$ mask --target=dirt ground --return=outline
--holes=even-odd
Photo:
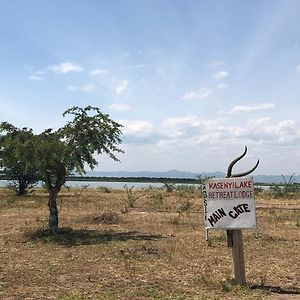
[[[243,230],[247,286],[241,287],[233,284],[232,256],[231,249],[226,246],[226,236],[224,231],[211,231],[209,242],[204,239],[202,198],[199,190],[181,189],[169,193],[163,190],[148,189],[139,191],[133,191],[102,189],[81,189],[62,190],[58,199],[60,223],[60,231],[54,236],[47,231],[48,208],[46,191],[40,189],[25,197],[15,197],[12,191],[0,188],[0,299],[130,299],[134,300],[153,299],[189,299],[193,300],[208,299],[300,299],[300,199],[273,199],[270,194],[261,193],[256,196],[258,233],[251,230]]]

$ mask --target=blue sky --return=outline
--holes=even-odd
[[[48,127],[58,128],[64,124],[62,113],[73,105],[83,106],[90,105],[96,106],[124,125],[122,147],[126,153],[119,156],[121,163],[116,163],[103,156],[99,157],[98,170],[144,170],[159,171],[173,169],[196,172],[207,171],[225,171],[230,160],[240,154],[247,144],[249,151],[246,159],[238,165],[236,171],[251,167],[259,157],[262,162],[255,174],[283,174],[300,173],[300,1],[286,0],[260,1],[132,0],[94,1],[72,0],[32,1],[14,0],[8,1],[0,0],[0,102],[1,106],[0,120],[10,122],[19,127],[31,127],[37,133]]]

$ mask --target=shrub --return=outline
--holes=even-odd
[[[293,198],[296,194],[300,193],[300,185],[299,183],[295,183],[295,176],[294,178],[295,172],[293,175],[292,174],[288,180],[287,180],[284,175],[282,175],[284,182],[285,183],[279,184],[275,184],[271,185],[270,189],[275,198],[289,198],[289,199]]]
[[[171,193],[176,188],[175,184],[165,182],[164,184],[163,182],[163,188],[165,188],[167,192]]]
[[[134,207],[135,203],[140,197],[140,196],[135,195],[133,191],[134,186],[131,186],[130,188],[125,184],[123,188],[124,188],[126,193],[126,197],[125,199],[126,203],[130,208]]]
[[[110,188],[106,186],[99,186],[98,185],[97,190],[99,190],[104,193],[111,193],[111,188]]]

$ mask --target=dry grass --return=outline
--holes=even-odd
[[[256,238],[253,231],[244,231],[245,254],[248,287],[238,287],[231,284],[232,273],[232,262],[231,249],[226,247],[225,233],[221,231],[212,232],[210,243],[205,242],[202,218],[202,200],[198,191],[174,191],[170,193],[159,190],[140,191],[135,194],[137,198],[133,208],[127,208],[125,191],[112,190],[110,193],[100,190],[79,189],[63,190],[59,196],[60,225],[61,229],[57,235],[51,236],[47,229],[47,196],[42,189],[24,198],[17,198],[8,190],[0,189],[1,230],[0,245],[0,299],[7,299],[141,299],[266,299],[279,299],[278,295],[293,299],[300,297],[299,251],[300,247],[300,206],[299,199],[287,200],[275,199],[265,196],[257,196],[257,215],[260,234]]]

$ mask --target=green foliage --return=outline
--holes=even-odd
[[[176,190],[182,192],[193,193],[197,191],[201,190],[200,185],[190,184],[180,184],[175,186]]]
[[[106,186],[99,186],[98,185],[97,190],[99,190],[104,193],[111,193],[111,188]]]
[[[25,128],[19,129],[8,123],[2,122],[0,125],[0,166],[2,171],[2,175],[10,181],[9,185],[16,191],[17,195],[24,195],[37,184],[39,178],[35,158],[33,154],[35,149],[34,135],[31,129]]]
[[[133,190],[134,186],[133,186],[129,188],[125,183],[124,187],[123,187],[126,193],[126,195],[125,199],[126,203],[129,208],[133,208],[134,207],[136,202],[140,197],[135,194],[134,194]]]
[[[64,112],[63,116],[70,116],[74,118],[64,126],[54,133],[51,129],[46,129],[43,133],[37,136],[38,144],[38,156],[39,170],[43,177],[48,187],[54,186],[59,187],[65,183],[66,177],[75,171],[81,174],[85,172],[85,165],[93,169],[98,163],[94,156],[95,153],[99,154],[104,153],[109,155],[113,160],[118,161],[117,157],[115,156],[114,152],[124,152],[116,146],[121,143],[120,135],[122,126],[110,119],[108,115],[101,112],[99,108],[88,106],[85,108],[73,107]]]
[[[175,188],[176,187],[175,184],[171,183],[164,182],[163,185],[163,186],[166,190],[169,194],[170,193],[173,192],[173,191]]]
[[[206,180],[214,178],[214,176],[208,176],[198,175],[197,177],[196,175],[197,181],[198,179],[200,185],[203,185]]]
[[[58,134],[64,142],[65,149],[63,159],[68,171],[74,170],[81,174],[84,173],[84,167],[86,163],[92,170],[98,163],[94,157],[94,153],[100,154],[104,153],[110,156],[110,158],[116,161],[119,161],[114,152],[124,152],[116,146],[121,143],[120,134],[121,136],[121,125],[109,118],[109,115],[102,113],[99,108],[89,106],[85,108],[73,107],[64,112],[63,116],[73,116],[73,120],[68,122],[65,126],[58,130]]]
[[[49,200],[48,204],[50,212],[49,225],[53,232],[58,230],[58,213],[56,203],[56,198],[61,188],[65,183],[68,175],[75,171],[81,174],[85,173],[85,165],[92,169],[98,164],[93,154],[100,154],[104,153],[110,156],[113,160],[118,161],[115,152],[124,152],[117,147],[121,142],[121,125],[109,118],[109,115],[102,113],[99,108],[90,106],[83,108],[73,106],[64,112],[63,116],[69,116],[71,118],[66,125],[56,131],[51,129],[47,129],[39,135],[34,135],[31,129],[25,128],[19,129],[8,123],[1,123],[0,130],[5,133],[0,139],[0,151],[1,166],[6,170],[19,170],[22,175],[32,172],[41,178],[45,183],[49,196]]]
[[[300,185],[299,183],[295,183],[295,174],[294,174],[290,176],[288,180],[286,178],[283,174],[282,176],[284,181],[284,183],[280,185],[276,184],[271,185],[270,188],[271,191],[275,198],[290,198],[290,199],[297,194],[300,193]]]
[[[254,186],[254,195],[256,196],[263,192],[264,191],[262,187],[258,187]]]

